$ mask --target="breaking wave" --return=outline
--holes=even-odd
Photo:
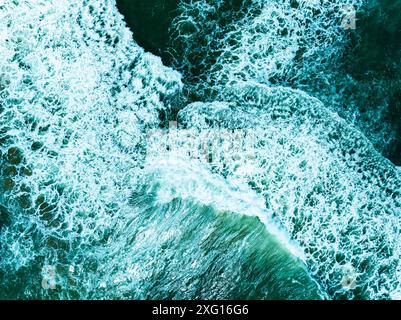
[[[345,299],[375,299],[394,298],[399,296],[401,271],[399,238],[400,228],[401,183],[399,170],[377,152],[366,138],[343,120],[323,106],[321,102],[301,92],[285,88],[271,88],[253,83],[244,84],[226,88],[223,94],[227,98],[221,103],[193,103],[180,112],[179,117],[185,127],[194,129],[195,136],[200,131],[217,126],[230,129],[241,128],[251,130],[251,154],[237,154],[237,148],[226,148],[222,155],[235,161],[211,162],[213,171],[250,186],[265,198],[266,206],[276,214],[284,227],[305,251],[307,263],[312,274],[331,297]],[[180,144],[181,152],[185,152],[184,144]]]

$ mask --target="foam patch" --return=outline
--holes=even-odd
[[[5,1],[0,6],[0,54],[2,58],[0,62],[0,119],[1,185],[0,202],[9,222],[1,227],[0,269],[1,291],[6,297],[19,298],[57,297],[72,298],[85,295],[75,289],[80,281],[73,280],[68,290],[46,290],[40,286],[47,265],[68,274],[69,266],[76,264],[83,266],[74,273],[80,279],[95,265],[90,256],[96,246],[105,243],[112,228],[133,188],[144,157],[144,137],[148,129],[159,125],[159,112],[166,112],[174,103],[182,87],[180,74],[163,66],[159,58],[146,53],[133,42],[132,37],[116,8],[114,1],[38,1]],[[28,282],[23,287],[21,281]]]
[[[396,72],[399,56],[397,51],[399,34],[398,21],[393,15],[399,5],[396,1],[391,1],[391,6],[380,1],[346,0],[326,0],[322,1],[298,0],[272,1],[252,0],[234,1],[184,0],[180,3],[178,16],[174,19],[171,29],[172,46],[171,55],[175,57],[174,67],[183,72],[185,81],[190,87],[187,91],[191,101],[217,101],[222,87],[234,81],[254,81],[271,86],[285,86],[302,90],[324,102],[326,106],[360,129],[382,154],[398,164],[400,160],[399,133],[399,117],[400,75]]]
[[[250,154],[242,153],[235,155],[237,148],[223,148],[218,154],[217,161],[202,161],[212,170],[240,183],[245,183],[264,196],[267,208],[273,210],[283,225],[304,250],[309,269],[331,298],[362,299],[379,299],[396,297],[400,289],[400,246],[399,241],[401,205],[400,171],[376,152],[371,143],[360,133],[335,114],[327,110],[322,103],[300,91],[283,88],[270,88],[256,83],[245,83],[233,87],[227,87],[222,94],[227,102],[193,103],[179,113],[181,124],[189,130],[195,130],[195,136],[212,129],[221,128],[233,131],[244,130],[251,134],[252,148]],[[179,143],[182,154],[203,146]],[[213,133],[205,143],[212,145]],[[237,161],[219,161],[220,157]],[[220,141],[218,145],[224,145],[224,141]]]

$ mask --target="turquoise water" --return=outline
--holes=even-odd
[[[0,143],[0,299],[401,299],[400,235],[401,230],[400,113],[401,63],[399,1],[327,0],[321,1],[229,0],[154,0],[6,1],[0,5]]]

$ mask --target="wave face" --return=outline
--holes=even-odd
[[[264,208],[262,200],[250,188],[243,190],[231,185],[221,177],[213,175],[196,161],[192,161],[170,154],[168,158],[150,157],[139,188],[133,194],[130,200],[131,209],[115,226],[113,235],[110,240],[113,248],[101,253],[101,265],[100,269],[102,290],[94,293],[95,298],[164,299],[317,299],[325,297],[318,285],[311,277],[303,261],[295,254],[298,249],[295,243],[283,241],[288,235],[274,227],[274,222],[266,225],[262,223],[261,218],[269,222],[269,212]]]

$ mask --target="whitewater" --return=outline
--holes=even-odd
[[[264,0],[224,1],[216,0],[170,1],[176,5],[175,16],[169,20],[168,39],[155,40],[168,43],[158,56],[142,48],[119,11],[115,0],[2,0],[0,8],[0,299],[401,299],[400,235],[401,231],[401,175],[394,152],[399,129],[384,116],[384,110],[397,96],[400,87],[398,78],[377,94],[387,99],[368,116],[360,110],[366,101],[366,83],[353,71],[339,67],[350,42],[350,32],[340,23],[347,6],[362,11],[371,8],[362,0],[287,1]],[[347,94],[347,87],[362,84],[357,95]],[[382,76],[369,91],[389,80]]]

